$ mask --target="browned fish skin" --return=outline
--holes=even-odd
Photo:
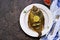
[[[29,28],[39,33],[39,37],[40,36],[43,34],[41,33],[44,28],[44,18],[43,14],[41,10],[35,6],[34,5],[30,11],[28,19],[28,22]],[[36,17],[35,19],[33,18]],[[34,20],[35,20],[35,21],[34,22]]]

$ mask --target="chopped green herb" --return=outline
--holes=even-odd
[[[26,13],[26,11],[23,12]]]

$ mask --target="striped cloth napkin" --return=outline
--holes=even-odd
[[[51,32],[47,35],[49,36],[45,36],[39,39],[40,40],[60,40],[60,17],[59,20],[58,19],[54,27],[54,30],[52,35],[50,34]],[[56,15],[60,15],[60,0],[53,0],[53,1],[50,7],[50,11],[54,14],[53,15],[55,19]],[[53,29],[53,28],[52,27],[52,29]]]

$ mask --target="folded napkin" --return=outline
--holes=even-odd
[[[60,19],[59,19],[56,24],[54,28],[53,34],[52,35],[50,34],[47,36],[48,40],[57,40],[58,39],[60,34],[59,35],[60,27]]]
[[[60,8],[60,0],[53,0],[53,1],[50,7],[50,11],[53,12],[55,11]],[[54,14],[55,13],[53,13],[53,14]]]
[[[59,18],[56,23],[53,27],[54,27],[54,30],[52,35],[50,34],[51,32],[47,35],[49,36],[45,36],[41,38],[39,39],[41,40],[60,40],[60,18]],[[56,15],[60,15],[60,0],[53,0],[53,1],[50,7],[50,11],[51,11],[55,20],[57,19],[55,19]],[[52,27],[52,29],[53,29],[53,28]]]

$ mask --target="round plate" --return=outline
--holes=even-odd
[[[34,37],[38,37],[40,35],[38,33],[30,29],[28,25],[28,17],[30,9],[34,6],[35,6],[40,9],[43,13],[45,20],[44,26],[44,30],[42,31],[42,35],[40,36],[42,36],[48,33],[50,30],[52,26],[53,22],[53,18],[52,14],[49,9],[45,6],[44,5],[35,3],[36,4],[27,5],[29,6],[25,7],[21,13],[20,18],[20,24],[23,31],[28,35]]]

